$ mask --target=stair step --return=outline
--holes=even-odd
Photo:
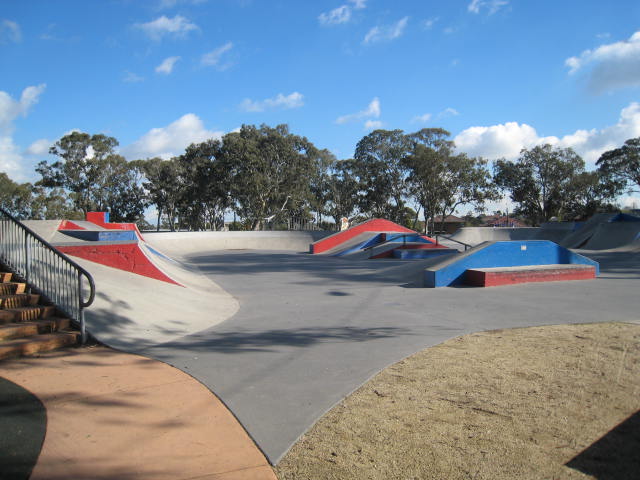
[[[44,352],[54,350],[66,346],[78,344],[79,332],[67,331],[59,332],[35,336],[33,337],[10,340],[0,343],[0,359],[12,358],[13,357],[34,355],[40,352]]]
[[[0,282],[4,283],[6,282],[10,282],[13,274],[10,272],[0,272]]]
[[[9,295],[16,294],[25,293],[26,289],[26,284],[18,282],[5,282],[0,284],[0,295]]]
[[[0,310],[0,324],[3,324],[36,320],[50,317],[54,315],[56,310],[55,306],[47,306],[37,305],[35,306],[28,306],[9,309],[4,310]]]
[[[40,296],[36,294],[32,294],[20,293],[21,294],[0,295],[0,308],[5,309],[9,309],[27,306],[32,306],[37,305],[40,299]]]
[[[56,332],[62,330],[67,330],[70,326],[70,319],[59,317],[49,317],[49,318],[28,322],[22,322],[0,325],[0,341],[20,338]]]

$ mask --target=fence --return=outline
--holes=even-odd
[[[92,304],[95,296],[95,287],[94,280],[88,272],[65,255],[57,250],[6,211],[0,207],[0,261],[28,284],[30,289],[40,294],[53,304],[79,327],[83,344],[86,340],[86,331],[84,317],[84,309]]]

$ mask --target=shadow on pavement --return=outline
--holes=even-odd
[[[640,411],[637,411],[567,463],[566,466],[598,479],[599,480],[611,480],[636,479],[640,473]]]
[[[179,347],[194,351],[218,352],[223,353],[237,354],[249,352],[265,352],[273,350],[280,346],[305,347],[318,343],[329,342],[362,342],[409,334],[409,330],[402,328],[391,327],[369,328],[347,327],[313,328],[276,329],[261,331],[252,331],[210,332],[191,335],[184,341],[172,342],[160,345],[164,347]]]

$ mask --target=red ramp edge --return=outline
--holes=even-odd
[[[96,245],[60,246],[55,247],[61,252],[103,265],[137,274],[175,285],[183,286],[172,279],[155,266],[140,248],[137,243],[130,243],[128,244]]]
[[[367,232],[384,232],[417,234],[417,232],[385,219],[372,219],[354,226],[348,229],[329,236],[310,244],[310,253],[314,254],[318,254],[332,249],[351,239],[357,235]]]

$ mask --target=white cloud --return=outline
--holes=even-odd
[[[425,29],[431,29],[439,19],[439,17],[433,17],[423,21],[423,25]]]
[[[339,24],[346,23],[350,20],[351,16],[351,8],[347,5],[343,5],[325,13],[319,15],[318,19],[321,25],[329,26]]]
[[[19,116],[26,116],[30,108],[38,102],[40,96],[44,91],[47,85],[41,84],[37,86],[30,86],[24,89],[21,94],[20,100],[15,100],[6,92],[0,90],[0,133],[12,134],[13,130],[13,121]]]
[[[240,105],[240,107],[243,111],[250,112],[262,112],[266,110],[301,108],[304,104],[303,99],[303,95],[298,92],[294,92],[286,96],[280,93],[274,97],[265,99],[260,101],[256,101],[249,99],[244,99]]]
[[[540,137],[535,128],[529,125],[512,122],[487,127],[479,126],[469,128],[463,131],[454,138],[458,150],[473,156],[482,156],[489,159],[505,158],[510,159],[517,158],[522,148],[531,148],[535,146],[548,143],[557,147],[574,149],[592,167],[603,152],[619,147],[625,140],[640,136],[640,103],[633,102],[622,110],[617,123],[602,129],[580,130],[560,138],[555,136]]]
[[[145,23],[139,24],[135,24],[135,27],[141,30],[146,34],[154,41],[160,41],[166,34],[174,37],[181,37],[185,36],[190,32],[199,29],[197,25],[188,21],[184,16],[177,15],[172,18],[163,15],[155,20]]]
[[[379,118],[381,113],[380,101],[376,96],[370,103],[367,108],[354,114],[350,114],[339,117],[336,121],[337,124],[342,124],[367,118]]]
[[[43,155],[48,154],[50,146],[54,143],[47,139],[40,139],[33,142],[25,151],[26,154],[33,155]]]
[[[384,123],[378,120],[367,120],[364,125],[365,129],[368,130],[381,129]]]
[[[169,57],[162,61],[162,63],[155,68],[155,72],[163,74],[168,75],[172,73],[174,67],[176,62],[182,58],[179,56],[173,56]]]
[[[137,83],[142,82],[144,81],[144,77],[138,75],[132,72],[127,71],[126,70],[123,78],[123,82],[128,83]]]
[[[182,154],[185,148],[192,143],[199,143],[212,138],[221,138],[224,132],[207,130],[199,117],[194,114],[190,113],[184,115],[175,121],[165,127],[155,128],[152,129],[130,145],[122,149],[122,153],[129,159],[135,159],[153,157],[157,156],[166,159]]]
[[[324,26],[329,26],[347,23],[352,19],[352,11],[366,8],[366,0],[348,0],[349,3],[340,6],[328,12],[322,13],[318,16],[319,23]]]
[[[11,43],[19,43],[22,39],[22,35],[21,30],[19,24],[13,21],[7,19],[3,19],[0,23],[0,44]]]
[[[438,114],[438,118],[443,118],[455,116],[459,116],[460,114],[456,109],[449,107],[444,110]]]
[[[580,55],[568,58],[565,62],[570,74],[574,74],[582,70],[586,70],[589,88],[594,94],[626,87],[640,87],[640,31],[636,31],[628,40],[602,45],[593,50],[585,50]]]
[[[503,7],[509,4],[509,0],[473,0],[468,6],[468,11],[475,14],[479,14],[481,10],[486,8],[489,12],[489,15],[493,15],[495,13]]]
[[[0,171],[7,173],[14,181],[25,181],[25,176],[23,171],[24,163],[24,159],[19,148],[13,141],[14,121],[21,116],[26,116],[31,108],[35,105],[46,88],[45,83],[37,86],[29,86],[23,90],[19,100],[15,100],[6,92],[0,90]]]
[[[426,114],[414,116],[411,121],[412,123],[427,124],[431,119],[433,114],[427,113]]]
[[[376,43],[383,41],[390,41],[400,37],[403,33],[408,23],[409,18],[408,16],[401,19],[397,22],[391,25],[385,26],[376,26],[369,30],[362,42],[366,45]]]
[[[222,56],[233,48],[233,42],[228,42],[223,45],[203,55],[201,59],[201,64],[205,66],[213,66],[221,70],[227,68],[230,64],[221,64],[220,61]]]

